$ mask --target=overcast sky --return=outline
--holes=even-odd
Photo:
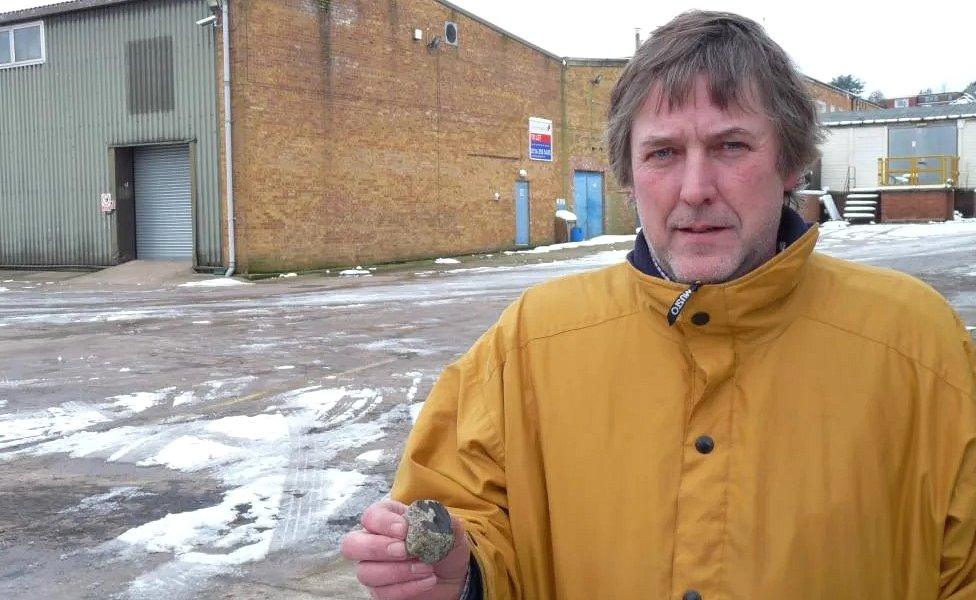
[[[457,5],[557,55],[579,57],[628,57],[634,50],[634,27],[640,27],[644,36],[680,12],[693,8],[735,11],[762,22],[774,39],[780,43],[807,75],[827,82],[838,74],[851,73],[866,82],[865,94],[878,89],[890,97],[915,94],[921,89],[959,91],[976,78],[976,0],[915,1],[900,8],[896,3],[830,0],[802,3],[780,0],[670,1],[628,0],[452,0]],[[53,3],[48,0],[0,0],[0,11]]]

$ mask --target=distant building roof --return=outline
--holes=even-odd
[[[976,118],[976,103],[967,105],[951,105],[899,108],[863,111],[833,112],[819,114],[823,125],[827,127],[905,122],[931,121],[964,118]]]
[[[72,0],[68,1],[9,12],[0,12],[0,25],[14,22],[35,20],[53,15],[110,6],[132,2],[136,0]]]

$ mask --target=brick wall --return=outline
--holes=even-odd
[[[552,241],[554,201],[563,193],[559,164],[528,160],[528,117],[552,118],[557,131],[554,153],[559,155],[561,61],[431,0],[411,2],[333,0],[327,3],[290,0],[273,3],[244,0],[234,5],[233,49],[235,164],[239,263],[244,271],[317,268],[468,253],[513,246],[515,231],[514,189],[519,169],[526,169],[531,193],[531,243]],[[443,38],[444,21],[459,23],[459,45],[428,49],[426,44],[436,35]],[[415,27],[424,30],[423,41],[412,39]]]
[[[610,170],[604,136],[611,92],[627,61],[608,59],[567,59],[563,80],[565,107],[564,129],[563,178],[568,206],[573,209],[574,204],[573,175],[575,171],[595,171],[604,173],[604,232],[608,234],[633,234],[636,226],[636,212],[629,202],[627,195],[620,187]]]
[[[881,194],[882,217],[884,222],[946,220],[951,220],[953,216],[954,204],[954,197],[953,190],[923,190],[889,191],[885,190]]]

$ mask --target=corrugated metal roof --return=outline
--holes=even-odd
[[[70,0],[68,1],[9,12],[0,12],[0,24],[4,24],[38,19],[54,15],[133,2],[139,0]]]
[[[904,122],[911,122],[931,120],[943,120],[976,117],[976,104],[965,104],[961,105],[949,105],[926,107],[913,107],[863,111],[855,111],[824,113],[820,115],[822,124],[827,127]]]

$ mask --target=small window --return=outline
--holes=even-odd
[[[43,23],[42,21],[0,28],[0,68],[30,65],[46,62]]]
[[[896,99],[894,102],[894,108],[905,108],[909,107],[909,100],[904,98],[900,99]]]
[[[445,40],[448,44],[456,46],[458,45],[458,27],[456,23],[452,22],[445,22],[445,26],[444,33]]]

